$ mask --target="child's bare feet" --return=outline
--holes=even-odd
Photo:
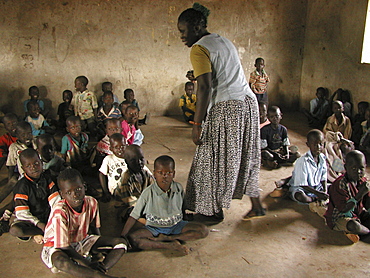
[[[174,240],[176,241],[170,242],[171,246],[172,251],[173,250],[176,250],[180,252],[183,255],[188,255],[190,253],[190,249],[183,245],[181,245],[181,244],[178,240]]]

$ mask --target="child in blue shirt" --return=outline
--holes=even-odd
[[[39,100],[39,90],[37,86],[31,86],[29,89],[29,93],[30,99],[28,99],[23,102],[25,114],[25,116],[26,118],[28,114],[28,110],[27,105],[30,101],[34,100],[35,101],[39,104],[40,108],[42,114],[44,114],[44,102],[41,100]]]
[[[32,134],[35,138],[36,137],[42,134],[45,134],[45,130],[51,131],[51,128],[49,128],[49,125],[42,114],[40,114],[40,108],[39,103],[34,100],[32,100],[27,103],[27,108],[29,116],[26,117],[25,121],[30,123],[32,130]]]

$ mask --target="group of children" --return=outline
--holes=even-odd
[[[7,133],[0,138],[1,148],[1,165],[7,164],[9,181],[15,184],[13,190],[14,198],[13,213],[9,221],[9,232],[21,240],[27,241],[32,238],[36,243],[44,244],[41,256],[43,261],[54,273],[63,271],[78,277],[108,277],[107,272],[127,250],[160,248],[176,250],[185,255],[190,251],[183,245],[184,241],[207,237],[208,231],[205,225],[198,223],[190,223],[183,220],[183,187],[173,180],[175,175],[175,162],[170,156],[159,156],[154,163],[154,175],[145,165],[145,158],[140,145],[144,137],[138,127],[138,105],[132,90],[125,90],[126,100],[119,105],[119,110],[109,83],[103,84],[102,107],[98,109],[95,95],[87,89],[87,77],[80,76],[75,79],[76,95],[67,90],[63,92],[63,103],[58,107],[59,127],[65,127],[67,133],[62,137],[60,153],[57,146],[56,139],[50,132],[35,134],[31,123],[19,119],[15,114],[9,113],[2,118]],[[98,202],[95,198],[87,195],[98,197],[104,202],[113,200],[124,226],[120,238],[101,236]],[[83,131],[85,125],[91,136],[96,128],[95,119],[101,119],[104,136],[91,150],[88,132]],[[27,117],[31,116],[33,105],[37,104],[39,114],[42,110],[33,87],[31,100],[27,102]],[[95,181],[99,181],[102,193],[96,186]]]

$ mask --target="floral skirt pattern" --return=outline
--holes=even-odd
[[[229,208],[232,199],[241,199],[244,193],[251,197],[258,197],[260,193],[258,184],[260,164],[260,142],[259,113],[256,99],[247,96],[244,101],[236,100],[223,101],[218,103],[211,108],[203,125],[201,137],[203,144],[197,147],[190,171],[186,188],[185,203],[185,208],[204,215],[213,215],[218,212],[223,208]]]

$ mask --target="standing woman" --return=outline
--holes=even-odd
[[[207,18],[209,14],[209,10],[196,2],[193,7],[182,12],[178,19],[178,28],[181,34],[181,39],[191,50],[190,56],[198,86],[197,93],[197,103],[192,132],[192,138],[197,147],[189,175],[186,189],[185,208],[206,216],[211,216],[216,220],[223,221],[223,208],[229,208],[232,198],[242,199],[243,194],[249,195],[252,203],[252,209],[244,215],[243,219],[248,220],[254,217],[260,217],[265,215],[265,210],[260,203],[258,186],[260,163],[260,149],[259,116],[257,101],[246,80],[236,48],[229,40],[216,34],[212,34],[207,31]]]

